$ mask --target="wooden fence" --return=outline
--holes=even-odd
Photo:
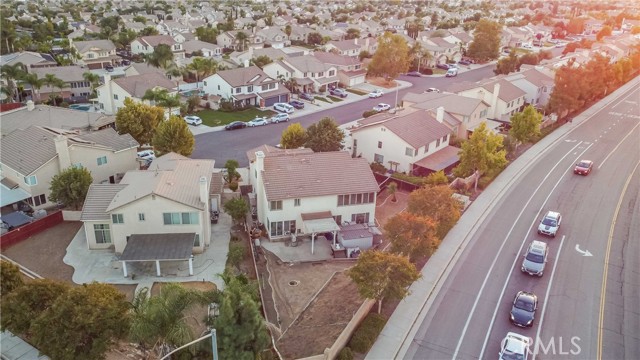
[[[1,236],[0,237],[0,249],[4,249],[8,247],[24,240],[40,232],[63,222],[63,214],[61,210],[58,210],[42,218],[36,220],[26,225],[19,227],[8,232]]]

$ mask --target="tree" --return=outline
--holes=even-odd
[[[442,169],[441,171],[434,172],[430,174],[426,177],[426,179],[425,183],[430,186],[445,185],[449,184],[449,180]]]
[[[134,30],[130,29],[126,29],[120,32],[119,31],[117,38],[115,38],[114,43],[120,47],[124,48],[128,47],[131,43],[131,42],[137,38],[138,34]]]
[[[169,45],[164,44],[160,44],[155,47],[153,52],[145,56],[145,62],[149,65],[166,70],[171,67],[175,66],[174,59],[174,55]]]
[[[640,26],[637,25],[632,27],[630,32],[631,32],[632,35],[640,34]]]
[[[4,297],[11,293],[14,290],[18,288],[24,284],[20,271],[19,267],[16,265],[7,261],[0,261],[0,296]]]
[[[158,125],[152,140],[153,147],[157,155],[160,156],[170,152],[174,152],[184,156],[190,156],[193,151],[195,145],[195,141],[193,135],[189,129],[185,120],[179,116],[171,115],[168,120],[162,122]]]
[[[42,84],[46,86],[48,86],[52,88],[57,88],[61,89],[65,86],[65,82],[53,74],[45,74],[44,78],[42,78]],[[53,96],[53,105],[56,106],[56,96]]]
[[[540,125],[542,121],[542,115],[532,105],[528,105],[522,112],[518,112],[511,116],[511,128],[509,133],[516,141],[516,149],[519,144],[531,141],[540,136]]]
[[[503,148],[503,140],[500,135],[489,131],[486,126],[486,122],[482,122],[475,130],[468,140],[462,143],[462,149],[460,152],[460,163],[454,170],[455,176],[468,176],[472,174],[476,171],[477,173],[475,184],[475,190],[477,190],[478,177],[486,174],[490,171],[497,172],[507,165],[506,152]]]
[[[111,285],[107,284],[92,283],[71,288],[59,296],[50,308],[44,311],[41,316],[35,319],[30,329],[33,334],[34,345],[52,358],[57,359],[103,359],[114,341],[125,337],[129,328],[129,307],[124,294]]]
[[[18,92],[18,87],[15,81],[21,79],[25,75],[24,68],[22,63],[19,62],[12,65],[4,65],[0,68],[0,72],[3,78],[6,79],[8,91],[10,93],[9,97],[13,100],[16,100],[16,94],[18,98],[21,102],[21,97]]]
[[[84,73],[83,74],[83,79],[88,82],[89,82],[91,90],[91,94],[93,95],[95,94],[95,90],[99,84],[100,80],[100,76],[96,74],[90,72],[86,72]]]
[[[233,159],[228,159],[223,167],[226,169],[225,181],[228,183],[239,181],[240,175],[237,171],[237,167],[238,169],[239,165],[238,161]]]
[[[288,38],[289,37],[290,37],[292,32],[292,28],[290,24],[287,24],[284,29],[284,31]]]
[[[216,73],[218,69],[218,63],[212,59],[206,58],[196,58],[187,66],[187,70],[195,72],[197,82],[200,82],[200,80],[205,78]]]
[[[137,292],[132,302],[132,317],[129,332],[131,340],[143,343],[150,347],[159,357],[164,356],[167,352],[190,342],[195,338],[188,321],[187,313],[195,304],[202,304],[207,302],[204,292],[185,288],[181,284],[173,283],[164,283],[158,295],[150,296],[148,287]]]
[[[392,34],[386,31],[383,36],[378,39],[378,48],[371,61],[368,68],[368,74],[372,76],[383,76],[388,82],[395,78],[401,73],[407,72],[410,64],[409,49],[406,40],[399,35]]]
[[[199,40],[210,43],[215,44],[217,43],[217,36],[218,34],[217,29],[202,26],[197,28],[196,29],[195,33]]]
[[[31,86],[32,92],[32,94],[36,96],[35,97],[34,101],[39,101],[39,91],[43,85],[43,80],[38,78],[38,75],[35,73],[27,73],[22,77],[21,81],[26,84]]]
[[[307,43],[310,45],[318,45],[322,44],[323,40],[323,38],[321,34],[317,32],[312,32],[307,35]]]
[[[501,30],[503,26],[498,23],[482,18],[477,24],[474,33],[474,39],[469,46],[468,52],[468,56],[479,61],[484,61],[498,58],[500,49]]]
[[[398,201],[397,200],[396,197],[396,193],[398,189],[398,186],[396,182],[392,182],[387,186],[387,190],[388,192],[392,197],[391,201],[394,202]]]
[[[159,123],[164,120],[164,110],[159,107],[151,106],[141,103],[135,102],[128,97],[124,102],[124,107],[119,109],[116,115],[116,127],[119,134],[129,133],[140,145],[151,144],[154,134]]]
[[[253,64],[261,69],[268,64],[272,63],[273,62],[272,59],[265,55],[262,55],[252,59]]]
[[[285,149],[294,149],[302,147],[305,145],[307,136],[305,130],[300,123],[293,123],[286,128],[282,133],[280,142],[280,146]]]
[[[236,223],[242,222],[246,217],[249,210],[249,206],[246,201],[242,198],[233,198],[225,203],[223,206],[225,212],[229,214]]]
[[[220,304],[220,315],[214,320],[214,326],[217,331],[217,339],[220,357],[222,359],[252,360],[259,358],[258,354],[269,347],[270,340],[260,308],[254,293],[247,291],[246,283],[240,278],[227,276],[225,280],[225,288],[222,294]]]
[[[80,209],[87,195],[89,188],[93,181],[91,174],[85,167],[71,167],[61,171],[61,172],[53,177],[50,183],[50,194],[49,199],[54,202],[59,202],[67,206],[71,206],[76,210]]]
[[[308,127],[306,131],[306,138],[305,147],[311,148],[315,152],[322,152],[337,151],[343,149],[344,132],[339,128],[335,121],[332,118],[326,117],[321,119],[318,123],[315,123]]]
[[[385,233],[385,237],[390,240],[391,245],[390,252],[409,257],[410,261],[414,263],[423,258],[432,254],[437,248],[440,242],[436,234],[436,222],[429,217],[421,216],[406,212],[401,212],[388,220],[384,227]]]
[[[236,35],[236,41],[241,47],[241,51],[244,51],[245,46],[248,42],[249,38],[247,34],[245,32],[241,31],[239,31]]]
[[[349,28],[345,36],[345,40],[355,39],[360,38],[360,30],[355,28]]]
[[[554,87],[551,93],[547,107],[547,111],[556,113],[562,117],[568,112],[572,112],[580,108],[584,104],[580,98],[583,91],[583,84],[584,80],[581,76],[581,70],[573,66],[573,62],[571,59],[566,65],[556,70],[555,76]]]
[[[448,232],[456,223],[461,215],[462,205],[458,200],[453,197],[454,192],[446,185],[439,185],[437,186],[426,186],[412,192],[409,196],[407,208],[408,212],[416,215],[433,219],[436,223],[436,236],[442,240]]]
[[[493,70],[496,75],[505,74],[505,75],[515,71],[519,71],[519,59],[515,52],[516,51],[511,51],[508,57],[503,58],[498,61],[496,65],[496,69]]]
[[[187,100],[187,110],[189,113],[193,113],[200,104],[200,97],[197,95],[191,95]]]
[[[421,277],[421,275],[413,264],[404,256],[383,252],[376,250],[369,250],[362,253],[359,257],[356,264],[351,269],[347,270],[347,273],[357,286],[360,296],[370,299],[378,300],[378,313],[380,313],[383,299],[394,299],[401,300],[409,294],[408,287],[415,281]]]
[[[157,35],[159,34],[158,30],[154,27],[150,26],[147,26],[139,32],[139,36],[150,36]]]

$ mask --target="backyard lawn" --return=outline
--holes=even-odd
[[[275,111],[267,110],[262,111],[257,108],[251,108],[243,111],[233,112],[228,112],[216,111],[208,109],[194,113],[201,118],[204,125],[214,127],[228,124],[234,121],[242,121],[246,122],[258,117],[269,117],[276,113]]]

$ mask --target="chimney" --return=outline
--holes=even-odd
[[[60,170],[68,169],[71,165],[70,156],[66,137],[62,135],[56,135],[54,138],[55,147],[59,162]]]
[[[208,204],[209,198],[209,193],[207,180],[205,176],[201,176],[199,180],[200,201],[205,204]]]
[[[35,105],[33,101],[31,100],[28,100],[26,103],[28,112],[29,111],[33,111],[35,109]]]
[[[444,107],[441,106],[437,108],[436,119],[439,123],[443,123],[444,119],[444,114],[445,110]]]
[[[498,97],[500,90],[500,85],[497,81],[494,85],[494,86],[491,103],[491,113],[493,118],[497,118],[496,110],[497,112],[497,103]]]

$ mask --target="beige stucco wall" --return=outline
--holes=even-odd
[[[139,165],[137,161],[137,148],[132,148],[117,152],[83,146],[74,145],[69,148],[70,158],[72,164],[80,164],[91,172],[94,183],[99,183],[103,181],[108,181],[110,176],[116,176],[116,174],[124,174],[126,171],[138,169]],[[103,165],[98,165],[97,159],[102,156],[107,156],[107,163]]]
[[[108,221],[85,221],[83,226],[85,233],[87,241],[87,248],[91,250],[97,250],[113,248],[114,246],[113,241],[113,232],[111,232],[111,237],[112,243],[98,244],[96,242],[94,227],[94,224],[104,224],[109,225],[110,231],[114,226]]]

